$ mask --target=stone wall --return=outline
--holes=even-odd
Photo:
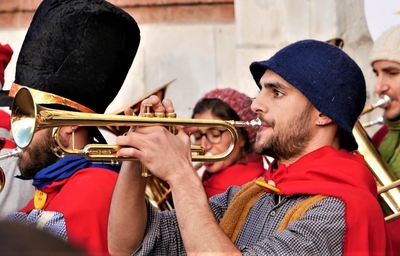
[[[365,20],[364,0],[218,0],[115,0],[111,2],[128,11],[137,21],[141,29],[142,40],[138,52],[123,88],[106,112],[111,112],[170,81],[176,79],[169,87],[166,96],[175,102],[178,117],[190,117],[192,108],[199,97],[211,89],[225,87],[233,87],[253,97],[257,95],[258,90],[251,78],[248,67],[252,61],[266,59],[282,47],[294,41],[307,38],[326,40],[336,37],[344,38],[344,49],[360,65],[366,77],[369,94],[368,102],[375,102],[377,98],[373,92],[374,76],[367,60],[372,43]],[[15,61],[26,30],[35,9],[41,0],[24,0],[18,1],[0,0],[0,43],[10,43],[15,52],[12,62],[6,71],[6,86],[12,82],[15,69]],[[375,112],[361,118],[364,120],[374,118],[381,113]]]

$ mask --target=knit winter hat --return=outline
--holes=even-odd
[[[396,25],[385,31],[380,35],[374,44],[370,57],[370,63],[373,64],[373,62],[380,60],[386,60],[395,62],[400,63],[400,25]]]
[[[250,107],[252,103],[252,99],[246,95],[235,90],[230,88],[225,88],[223,89],[216,89],[211,91],[207,93],[198,101],[196,105],[200,102],[205,99],[218,99],[229,105],[237,114],[241,121],[248,121],[252,120],[256,118],[256,113],[253,112]],[[252,128],[248,128],[246,129],[251,144],[253,144],[255,140],[256,134],[256,130]]]
[[[253,62],[250,66],[250,70],[257,85],[260,87],[259,81],[267,69],[271,70],[280,76],[300,91],[314,106],[314,107],[334,121],[340,129],[344,131],[345,135],[341,142],[341,147],[351,152],[359,147],[352,132],[354,126],[365,105],[366,97],[366,86],[363,74],[356,62],[349,57],[346,53],[336,46],[324,42],[313,40],[302,40],[285,47],[279,51],[268,60],[257,62]]]

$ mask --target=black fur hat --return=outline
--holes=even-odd
[[[131,16],[121,9],[103,0],[43,0],[36,11],[26,35],[18,57],[16,66],[15,83],[21,85],[67,98],[83,105],[97,113],[103,113],[118,93],[125,79],[137,51],[140,40],[140,31],[136,22]],[[4,106],[8,104],[6,99],[0,99],[0,104]]]

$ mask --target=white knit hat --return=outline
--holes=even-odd
[[[385,60],[392,61],[400,63],[400,25],[396,25],[385,31],[381,34],[374,44],[370,58],[370,63],[373,64],[373,62],[380,60]]]

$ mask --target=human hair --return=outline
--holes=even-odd
[[[4,220],[0,220],[0,246],[1,248],[0,255],[27,255],[25,256],[43,255],[88,256],[85,252],[71,244],[62,240],[55,236],[43,230],[38,229],[33,226],[23,224],[15,222],[11,222]]]
[[[222,120],[230,120],[241,121],[238,115],[228,104],[223,101],[219,99],[210,98],[206,98],[198,102],[193,110],[192,119],[196,114],[200,114],[210,110],[213,115],[218,118]],[[239,137],[245,140],[245,144],[241,150],[240,158],[242,158],[253,151],[252,145],[250,142],[248,134],[245,128],[241,127],[240,128],[236,128],[238,133]]]

